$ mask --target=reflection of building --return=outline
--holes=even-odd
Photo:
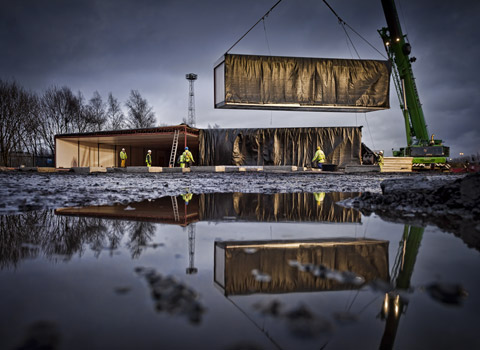
[[[119,204],[110,206],[93,206],[64,208],[56,209],[55,214],[62,215],[81,216],[106,218],[126,220],[147,221],[168,224],[176,224],[184,226],[199,221],[198,202],[198,196],[193,196],[188,205],[177,205],[184,202],[181,200],[177,202],[177,198],[165,197],[149,201],[150,200],[133,203],[126,205]]]
[[[258,241],[240,242],[236,241],[215,243],[215,255],[214,278],[216,284],[221,287],[226,295],[238,295],[256,293],[282,293],[354,289],[359,287],[348,283],[343,284],[331,279],[319,278],[291,266],[288,261],[297,261],[303,264],[323,265],[332,270],[351,272],[361,276],[368,282],[376,279],[389,280],[388,263],[388,241],[368,239],[357,239],[345,238],[341,239],[332,239],[292,241]],[[270,276],[271,280],[267,283],[259,281],[252,273],[255,269]]]
[[[357,194],[345,193],[324,193],[321,206],[317,205],[317,199],[313,193],[284,193],[266,194],[244,193],[224,193],[200,194],[199,207],[200,221],[210,221],[221,220],[226,217],[233,218],[240,221],[267,222],[329,222],[344,223],[346,222],[357,223],[361,222],[361,215],[359,211],[349,208],[342,207],[335,204],[337,202],[354,196]]]
[[[220,221],[225,219],[232,220],[256,222],[332,222],[341,223],[346,222],[357,223],[361,222],[361,214],[356,210],[335,205],[335,202],[351,197],[353,194],[343,193],[326,193],[321,206],[318,206],[314,194],[307,193],[248,194],[244,193],[215,193],[190,196],[187,206],[182,198],[175,197],[164,197],[154,200],[132,203],[128,205],[96,206],[66,208],[56,209],[56,214],[62,215],[85,216],[130,220],[148,221],[169,224],[187,225],[199,221]]]

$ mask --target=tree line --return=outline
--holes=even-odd
[[[117,130],[135,128],[146,128],[155,126],[156,120],[153,109],[137,90],[131,90],[128,100],[123,104],[126,108],[126,115],[123,110],[121,103],[110,92],[105,102],[96,90],[90,99],[86,100],[81,92],[75,93],[67,86],[60,87],[54,86],[39,94],[27,90],[14,81],[4,81],[0,79],[0,165],[7,165],[11,155],[18,152],[36,156],[53,155],[55,151],[54,135],[59,134],[91,132],[106,130]]]

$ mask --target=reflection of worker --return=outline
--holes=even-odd
[[[148,152],[146,156],[146,161],[147,167],[151,167],[152,163],[152,160],[151,155],[152,151],[150,150],[148,150]]]
[[[193,197],[193,194],[188,192],[189,193],[183,194],[182,193],[182,198],[185,202],[185,203],[187,206]]]
[[[317,165],[319,169],[322,169],[322,163],[326,162],[325,161],[325,155],[323,151],[321,149],[319,145],[313,159],[312,158],[312,162],[317,162]]]
[[[384,163],[384,160],[383,151],[380,151],[378,155],[378,159],[377,161],[380,168],[380,171],[382,171]]]
[[[192,153],[190,152],[188,147],[185,147],[185,151],[182,153],[184,166],[183,166],[184,168],[186,164],[187,167],[190,167],[194,161]],[[182,163],[182,160],[180,160],[180,163]]]
[[[126,164],[127,156],[125,149],[126,148],[122,148],[121,153],[120,151],[121,167],[124,168]]]
[[[315,199],[317,203],[317,205],[321,205],[323,201],[325,196],[325,192],[320,192],[318,193],[313,193]]]

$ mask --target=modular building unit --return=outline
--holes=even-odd
[[[290,165],[300,167],[309,166],[318,145],[325,151],[327,163],[341,166],[361,163],[361,127],[290,128],[222,129],[196,129],[183,125],[179,126],[69,134],[55,135],[56,147],[55,158],[56,168],[88,167],[119,167],[121,162],[119,155],[121,149],[125,147],[128,156],[126,166],[145,166],[145,157],[148,150],[152,150],[153,167],[168,167],[175,132],[179,133],[177,160],[185,145],[191,149],[195,160],[195,165],[206,166],[225,165],[266,166],[270,165],[281,166]]]
[[[326,156],[326,162],[340,166],[351,164],[361,164],[361,149],[362,127],[325,127],[321,128],[266,128],[208,129],[200,130],[199,145],[199,165],[250,165],[257,166],[272,165],[279,166],[290,165],[300,167],[310,166],[317,146],[321,147]]]
[[[217,63],[214,68],[214,84],[215,108],[313,111],[366,112],[389,108],[390,65],[388,61],[343,59],[311,58],[226,54]]]
[[[119,154],[122,148],[126,149],[127,157],[126,166],[146,166],[145,159],[148,150],[152,150],[152,166],[168,167],[175,133],[179,133],[177,157],[182,153],[185,146],[189,146],[196,160],[198,156],[198,140],[199,130],[183,125],[152,128],[106,131],[55,135],[55,163],[57,168],[88,167],[120,167],[120,159]]]
[[[338,239],[262,241],[233,241],[215,242],[214,281],[223,291],[225,295],[242,295],[258,293],[276,293],[311,292],[357,289],[362,286],[332,279],[317,277],[312,273],[296,268],[292,262],[303,264],[321,265],[331,270],[354,274],[362,277],[366,283],[378,279],[389,282],[388,240],[338,238]],[[254,271],[259,271],[269,278],[268,284],[256,277]]]

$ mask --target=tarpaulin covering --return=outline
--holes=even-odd
[[[355,240],[351,239],[340,239],[326,240],[313,241],[217,242],[215,248],[215,281],[223,288],[226,295],[237,295],[257,293],[280,293],[345,290],[361,288],[350,283],[342,283],[337,280],[317,277],[310,273],[292,266],[289,262],[294,261],[304,264],[324,265],[328,269],[345,272],[351,272],[364,278],[366,283],[378,279],[389,281],[388,258],[388,241],[368,239]],[[272,278],[268,283],[257,279],[251,271],[258,270]]]
[[[261,222],[324,222],[347,223],[361,223],[361,215],[359,211],[353,209],[335,205],[336,202],[349,198],[353,194],[337,193],[278,193],[272,194],[234,193],[199,194],[199,221],[213,221],[222,220],[226,217],[233,218],[238,221]]]
[[[310,166],[317,146],[321,147],[326,156],[326,162],[342,166],[346,164],[360,164],[361,156],[361,127],[327,127],[323,128],[279,128],[257,129],[210,129],[200,130],[199,141],[199,165],[281,165]]]
[[[262,109],[355,112],[366,112],[389,108],[390,65],[388,61],[344,59],[309,58],[226,54],[223,62],[216,66],[214,70],[215,92],[215,108]]]

